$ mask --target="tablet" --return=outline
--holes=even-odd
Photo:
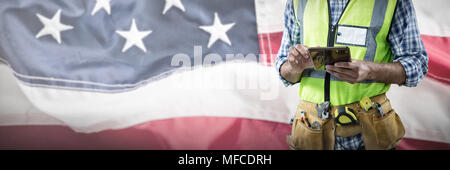
[[[312,48],[308,48],[310,56],[311,56],[313,61],[314,69],[318,70],[320,68],[325,65],[331,65],[337,62],[350,62],[351,60],[351,56],[349,47],[310,47]]]

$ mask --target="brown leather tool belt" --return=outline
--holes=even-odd
[[[360,106],[359,102],[352,103],[342,106],[332,106],[329,110],[329,118],[323,119],[317,114],[316,108],[317,104],[306,101],[301,101],[298,106],[292,126],[292,131],[290,136],[288,134],[287,141],[291,149],[313,150],[320,149],[325,149],[330,150],[334,149],[335,136],[348,137],[362,133],[364,143],[366,149],[390,149],[397,146],[404,135],[405,131],[404,127],[399,117],[392,108],[390,103],[385,94],[381,94],[370,98],[373,103],[377,103],[382,107],[380,108],[385,115],[380,117],[380,111],[376,106],[366,111]],[[352,109],[355,113],[358,123],[354,125],[338,126],[334,120],[333,113],[340,107],[347,107]]]

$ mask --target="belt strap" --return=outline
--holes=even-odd
[[[299,109],[304,111],[308,113],[310,115],[308,116],[313,116],[317,117],[316,103],[308,102],[310,101],[301,100],[298,107],[299,107]],[[391,106],[390,103],[385,94],[380,94],[382,95],[375,96],[370,98],[372,102],[379,103],[381,104],[384,112],[387,113],[391,110]],[[351,108],[357,112],[361,112],[364,110],[360,107],[359,102],[354,102],[354,103],[338,106],[330,106],[330,113],[334,113],[334,110],[342,106],[346,106]],[[377,108],[372,108],[375,109]]]

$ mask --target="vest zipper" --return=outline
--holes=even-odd
[[[338,19],[336,24],[334,26],[332,23],[331,16],[331,12],[329,0],[328,1],[328,6],[329,24],[329,28],[328,37],[327,46],[330,47],[334,47],[334,44],[336,32],[336,26],[339,22],[348,5],[350,1],[351,0],[348,0],[343,10]]]
[[[328,37],[327,46],[330,47],[334,47],[334,40],[336,32],[336,26],[331,24],[330,24],[329,28]]]
[[[351,0],[348,0],[343,10],[338,19],[336,24],[334,26],[332,23],[331,15],[330,0],[327,0],[328,10],[329,22],[329,26],[327,42],[327,46],[330,47],[334,47],[334,41],[336,33],[336,26],[339,22],[348,5],[350,1]],[[330,102],[330,75],[327,71],[325,75],[324,90],[324,102]]]

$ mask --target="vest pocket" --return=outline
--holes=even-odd
[[[374,122],[374,126],[376,133],[376,138],[377,144],[381,146],[382,148],[389,149],[395,147],[400,141],[404,135],[405,134],[405,130],[403,125],[399,117],[394,110],[392,110],[387,113],[387,115],[381,118],[375,118]]]

